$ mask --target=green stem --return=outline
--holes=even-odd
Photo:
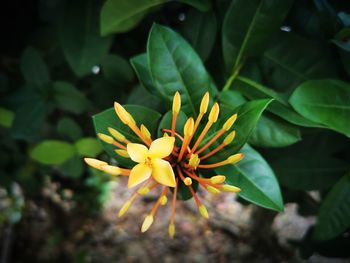
[[[243,65],[242,62],[241,64],[237,66],[231,75],[226,82],[224,86],[223,91],[227,91],[229,89],[233,82],[235,80],[239,73]]]

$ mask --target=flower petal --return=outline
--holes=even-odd
[[[167,186],[174,187],[176,186],[175,176],[172,168],[169,162],[161,159],[159,158],[154,158],[156,159],[152,159],[152,175],[155,180],[159,183]]]
[[[157,139],[152,142],[149,151],[149,155],[154,158],[164,158],[170,155],[174,147],[175,139],[174,137],[163,137],[158,139]]]
[[[148,151],[147,147],[141,144],[134,143],[130,143],[128,144],[127,145],[127,151],[129,155],[132,160],[139,163],[143,163],[145,160],[147,156]]]
[[[130,188],[146,180],[150,177],[152,172],[152,168],[148,165],[141,163],[142,164],[137,164],[137,165],[133,167],[130,173],[128,183],[128,187]]]

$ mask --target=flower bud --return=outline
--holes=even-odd
[[[114,129],[110,127],[109,126],[108,130],[111,135],[117,140],[121,142],[124,142],[126,138],[125,137],[125,136],[121,134],[121,133]]]
[[[99,139],[103,141],[108,144],[112,144],[114,141],[114,139],[110,136],[106,135],[102,133],[98,133],[97,136],[98,134]]]
[[[142,233],[146,232],[152,224],[154,219],[152,215],[147,215],[142,225],[141,230]]]
[[[224,125],[221,127],[227,131],[230,129],[235,122],[237,118],[237,114],[233,114],[224,124]]]
[[[84,158],[84,161],[90,166],[96,169],[101,170],[102,170],[102,166],[108,165],[108,163],[101,161],[97,159],[91,158]]]
[[[225,184],[227,185],[223,185],[221,189],[224,191],[228,192],[232,192],[237,193],[241,191],[241,190],[240,188],[235,186],[229,185]]]
[[[178,91],[177,91],[174,96],[173,101],[172,110],[173,114],[178,114],[180,110],[181,106],[181,97]]]
[[[200,112],[201,114],[205,114],[207,111],[208,106],[209,102],[209,92],[206,92],[201,101],[200,108]]]
[[[233,131],[229,133],[225,138],[223,142],[225,145],[228,145],[234,140],[236,133],[237,132]]]
[[[208,121],[209,119],[209,122],[215,123],[217,121],[220,110],[219,104],[217,103],[215,103],[212,108],[209,114]]]

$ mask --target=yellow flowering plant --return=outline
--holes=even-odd
[[[119,216],[123,216],[137,199],[151,192],[158,193],[158,198],[150,212],[145,218],[141,227],[142,232],[147,231],[152,224],[160,206],[165,206],[170,198],[169,236],[173,237],[175,233],[175,215],[177,199],[193,199],[202,217],[209,218],[209,213],[197,194],[197,190],[201,188],[213,195],[228,192],[237,193],[243,198],[261,206],[279,211],[283,210],[283,205],[278,184],[271,170],[261,156],[246,143],[262,112],[271,101],[267,99],[255,100],[238,105],[225,104],[225,94],[218,91],[198,56],[185,40],[175,32],[165,27],[154,25],[149,36],[146,54],[135,57],[131,62],[142,84],[152,93],[162,98],[171,110],[162,115],[150,108],[136,105],[122,105],[116,100],[114,107],[94,116],[94,122],[97,134],[105,149],[116,161],[116,165],[97,159],[85,158],[85,162],[92,167],[114,176],[123,176],[128,178],[128,187],[135,191],[120,209]],[[218,97],[219,103],[214,101],[214,97]]]

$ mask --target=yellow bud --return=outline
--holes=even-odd
[[[106,143],[108,144],[112,144],[114,141],[114,139],[110,136],[100,133],[97,134],[99,138],[100,139]]]
[[[213,194],[220,194],[221,193],[219,189],[216,188],[211,186],[207,186],[207,188],[206,188],[208,192],[212,193]]]
[[[129,158],[129,155],[127,151],[122,149],[116,149],[115,152],[119,155],[125,158]]]
[[[119,212],[118,215],[118,217],[122,217],[128,210],[130,207],[132,203],[132,200],[128,200],[122,207]]]
[[[176,113],[176,114],[179,113],[181,105],[181,97],[178,91],[177,91],[174,96],[173,101],[172,110],[173,114]]]
[[[217,121],[220,110],[220,108],[218,104],[219,103],[215,103],[212,108],[209,114],[209,117],[208,118],[210,122],[215,123]]]
[[[231,143],[235,137],[236,133],[237,132],[233,131],[229,133],[225,138],[223,142],[226,146],[227,145]]]
[[[200,159],[197,154],[192,154],[189,160],[189,164],[192,168],[196,169],[200,163]]]
[[[145,137],[143,138],[150,139],[151,139],[151,135],[149,131],[146,126],[145,127],[142,123],[140,129],[141,130],[141,134]]]
[[[126,138],[125,137],[125,136],[121,134],[121,133],[114,129],[110,127],[109,126],[108,130],[111,135],[117,140],[121,142],[124,142]]]
[[[142,225],[141,230],[142,233],[146,232],[152,224],[154,219],[152,215],[147,215]]]
[[[209,102],[209,92],[206,92],[202,99],[200,106],[200,112],[201,114],[205,114],[207,111],[208,106]]]
[[[107,165],[108,165],[108,163],[92,158],[84,158],[84,161],[90,166],[96,169],[102,170],[101,167]]]
[[[139,189],[138,189],[137,193],[140,195],[145,195],[149,193],[150,191],[149,187],[143,187]]]
[[[118,167],[109,165],[105,165],[100,168],[106,173],[113,175],[120,175],[121,173],[121,169]]]
[[[240,188],[235,186],[229,185],[225,184],[227,185],[223,185],[221,189],[224,191],[229,192],[233,192],[237,193],[241,191],[241,190]]]
[[[239,154],[232,155],[227,158],[227,162],[233,164],[238,162],[244,158],[244,154],[242,153],[237,153]]]
[[[192,117],[188,119],[185,124],[184,129],[184,134],[185,138],[187,138],[191,136],[192,136],[194,129],[194,121]]]
[[[199,211],[202,216],[207,219],[209,218],[208,212],[206,208],[205,209],[204,205],[200,205],[199,207]]]
[[[165,134],[164,132],[163,137],[169,137],[169,136],[166,132]]]
[[[164,206],[165,205],[166,205],[168,200],[166,196],[164,194],[160,199],[160,204]]]
[[[183,182],[184,182],[184,183],[186,186],[190,186],[192,183],[192,179],[190,177],[186,177]]]
[[[116,113],[121,121],[125,124],[127,125],[131,124],[135,124],[135,121],[131,115],[127,112],[123,106],[116,102],[115,101],[114,106]]]
[[[214,176],[210,178],[210,182],[214,184],[219,184],[223,183],[226,179],[226,177],[222,175],[218,175]]]
[[[237,114],[233,114],[224,124],[224,125],[221,127],[227,131],[230,129],[235,122],[237,118]]]
[[[175,225],[171,223],[170,225],[169,223],[168,231],[170,238],[173,238],[175,234]]]

